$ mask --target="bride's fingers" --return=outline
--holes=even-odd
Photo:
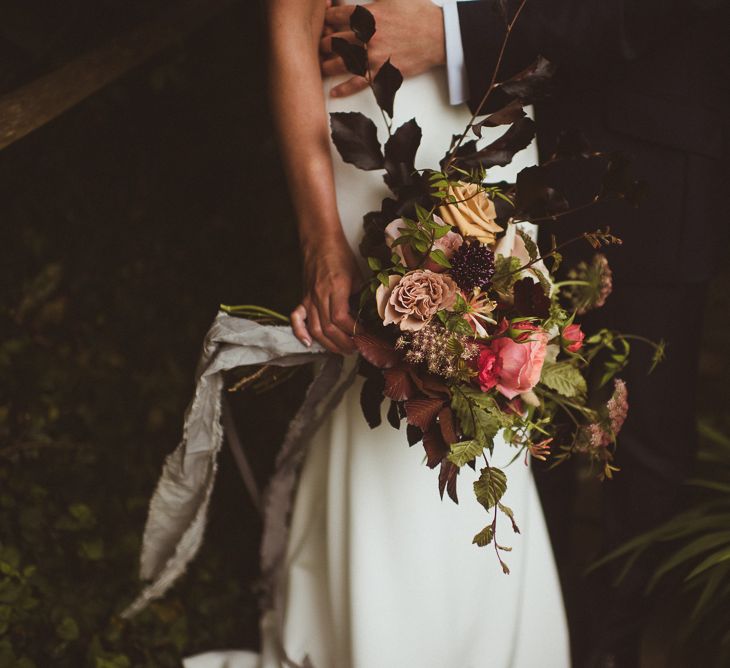
[[[354,351],[354,345],[350,334],[342,330],[333,320],[333,314],[330,308],[334,296],[330,295],[325,297],[317,304],[320,324],[324,335],[337,347],[337,352],[344,354],[348,354]]]
[[[291,326],[295,335],[302,343],[310,348],[313,342],[306,325],[307,312],[306,308],[303,304],[299,304],[290,315]]]
[[[330,32],[325,34],[320,41],[319,48],[321,53],[325,54],[329,54],[333,53],[332,44],[332,38],[338,38],[343,39],[351,43],[357,43],[357,39],[353,31],[347,31],[345,32]]]
[[[336,344],[329,339],[325,334],[322,327],[317,307],[314,304],[310,304],[307,311],[308,328],[314,339],[331,352],[336,353],[340,352]]]
[[[349,300],[347,292],[340,294],[333,294],[330,303],[330,312],[332,321],[350,340],[351,345],[355,348],[351,338],[356,332],[356,323],[349,310]]]
[[[327,77],[345,74],[347,70],[342,59],[338,57],[324,60],[321,60],[320,65],[321,72],[323,77]]]
[[[333,97],[345,97],[358,92],[368,87],[368,83],[365,78],[358,76],[354,76],[348,80],[332,88],[329,94]]]
[[[350,16],[354,9],[354,5],[335,5],[326,9],[324,22],[333,28],[338,29],[343,29],[349,27]]]

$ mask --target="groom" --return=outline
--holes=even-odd
[[[695,446],[694,399],[705,288],[725,242],[723,198],[727,188],[728,84],[726,74],[729,16],[722,0],[527,0],[505,51],[500,74],[502,80],[528,66],[539,53],[558,66],[557,89],[550,100],[537,104],[536,114],[541,158],[551,156],[561,129],[579,129],[597,150],[622,152],[633,157],[632,173],[648,183],[648,194],[639,209],[617,204],[601,205],[559,220],[553,231],[567,238],[572,228],[582,231],[608,227],[625,241],[617,253],[607,252],[614,272],[614,290],[605,307],[594,314],[590,327],[606,326],[667,343],[667,360],[651,375],[646,375],[651,351],[636,344],[630,367],[623,374],[629,384],[631,412],[620,438],[617,460],[622,472],[603,488],[607,496],[604,532],[608,547],[661,523],[677,506],[679,485],[691,470]],[[439,65],[447,65],[450,102],[476,104],[488,86],[506,30],[497,6],[502,5],[512,17],[520,5],[519,0],[477,0],[434,6],[430,0],[377,0],[368,7],[376,17],[377,33],[368,46],[375,66],[388,57],[409,77]],[[571,479],[569,466],[558,473],[538,477],[558,561],[564,576],[576,665],[606,668],[638,667],[640,634],[644,618],[644,589],[653,563],[638,563],[621,586],[608,593],[604,612],[588,633],[580,627],[598,601],[580,602],[573,594],[586,589],[567,570]],[[576,160],[562,176],[562,189],[572,204],[588,201],[598,190],[601,178]],[[351,39],[347,26],[351,6],[329,8],[326,32]],[[324,37],[322,72],[328,76],[345,72],[340,59],[330,57],[329,37]],[[367,86],[363,78],[350,78],[334,89],[333,95],[348,95]],[[590,637],[590,647],[580,646],[584,637]]]

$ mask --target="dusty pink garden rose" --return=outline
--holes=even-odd
[[[498,358],[499,372],[498,382],[496,386],[499,392],[511,400],[515,396],[528,393],[539,381],[546,354],[548,337],[547,333],[539,327],[527,322],[521,322],[512,326],[512,329],[525,330],[525,335],[518,337],[524,342],[518,342],[508,337],[501,337],[493,340],[490,347]]]
[[[398,324],[402,331],[417,331],[427,324],[437,311],[450,308],[454,305],[458,288],[455,282],[449,276],[426,270],[415,270],[403,276],[389,276],[389,286],[380,285],[376,293],[378,312],[384,325]]]
[[[409,245],[392,245],[401,235],[406,224],[400,219],[396,219],[387,225],[384,231],[386,244],[390,248],[398,255],[405,266],[410,269],[417,267],[420,259],[417,253]],[[447,259],[451,258],[464,241],[461,235],[450,230],[446,235],[434,242],[433,249],[442,251]],[[423,263],[423,267],[439,274],[447,269],[429,258]],[[434,215],[434,220],[442,226],[446,223],[438,216]]]
[[[565,327],[562,332],[562,342],[566,350],[574,353],[579,351],[582,347],[585,336],[580,327],[580,325],[573,323]]]

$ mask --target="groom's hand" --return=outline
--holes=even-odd
[[[445,42],[442,9],[429,0],[377,0],[366,7],[373,14],[376,24],[376,32],[368,44],[368,51],[371,70],[375,73],[383,62],[389,58],[405,77],[415,76],[445,62]],[[357,41],[349,26],[350,15],[354,9],[354,5],[331,6],[326,10],[324,34],[320,44],[322,74],[326,77],[348,72],[341,58],[332,54],[331,37],[339,37],[352,42]],[[354,76],[332,89],[331,95],[335,97],[347,96],[366,88],[368,84],[363,77]]]

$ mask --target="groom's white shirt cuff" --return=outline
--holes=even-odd
[[[450,104],[455,105],[462,104],[468,100],[468,87],[458,11],[457,6],[457,0],[446,0],[443,5],[447,78]]]

